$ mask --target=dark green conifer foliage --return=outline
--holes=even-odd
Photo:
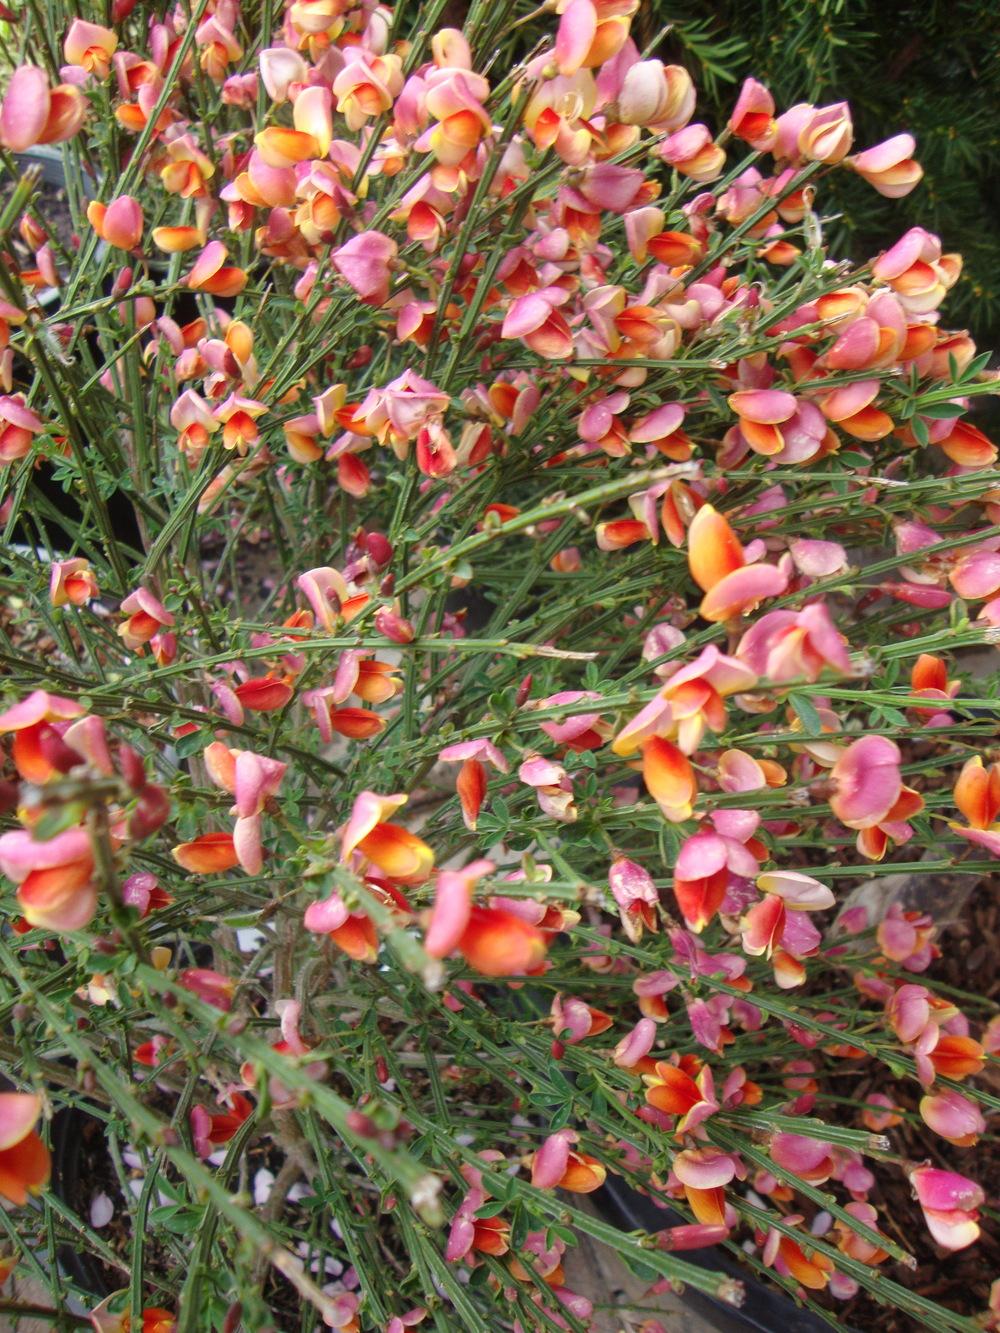
[[[903,201],[884,200],[858,179],[837,172],[823,188],[827,211],[842,209],[849,220],[830,223],[829,233],[840,251],[861,259],[877,252],[889,238],[918,223],[939,234],[947,250],[958,250],[966,261],[963,276],[947,301],[948,323],[965,323],[982,347],[1000,344],[1000,27],[997,6],[989,0],[927,0],[913,4],[890,0],[655,0],[643,13],[639,40],[652,41],[669,24],[665,38],[656,44],[657,55],[687,65],[699,89],[699,117],[718,127],[724,123],[743,78],[751,73],[771,88],[780,111],[802,99],[820,104],[847,99],[853,111],[858,151],[905,129],[917,137],[917,157],[926,171],[923,182]]]

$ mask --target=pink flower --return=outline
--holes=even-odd
[[[724,655],[712,644],[703,649],[693,663],[675,669],[654,697],[616,736],[612,748],[617,755],[628,756],[653,736],[663,739],[675,739],[679,749],[690,756],[697,749],[707,727],[716,732],[722,731],[726,722],[725,698],[732,694],[753,689],[758,678],[751,668],[737,658]]]
[[[54,562],[51,567],[50,582],[50,599],[54,608],[70,604],[79,607],[99,596],[97,581],[88,560],[78,557],[68,560]]]
[[[934,1094],[927,1094],[921,1099],[919,1107],[921,1118],[934,1132],[957,1146],[964,1147],[973,1146],[986,1129],[986,1123],[978,1106],[973,1100],[954,1090],[947,1089]]]
[[[504,338],[520,338],[533,350],[547,359],[558,360],[569,358],[573,350],[573,338],[568,324],[556,308],[568,301],[569,293],[558,287],[547,287],[517,298],[511,303],[503,322],[501,333]]]
[[[741,639],[735,654],[758,675],[779,682],[803,677],[815,682],[826,668],[843,675],[850,671],[850,662],[845,639],[834,626],[823,603],[813,603],[800,611],[776,610],[759,617]]]
[[[34,436],[44,430],[44,423],[35,412],[26,406],[23,395],[18,394],[9,396],[0,396],[0,464],[12,462],[25,456],[31,448]]]
[[[957,562],[947,578],[960,597],[967,600],[976,600],[993,597],[1000,589],[1000,552],[979,549],[962,556]]]
[[[621,124],[654,127],[658,131],[675,131],[687,124],[695,110],[696,94],[690,75],[683,67],[674,65],[664,66],[659,59],[635,62],[627,70],[617,100],[617,119]]]
[[[397,256],[397,245],[391,238],[378,231],[366,231],[354,236],[330,255],[335,268],[366,304],[381,306],[389,299],[390,268]]]
[[[849,151],[853,140],[853,127],[848,103],[842,102],[812,110],[798,134],[798,149],[806,160],[832,164],[842,161]]]
[[[894,991],[886,1006],[886,1015],[900,1041],[908,1044],[917,1040],[926,1027],[930,1018],[930,995],[926,987],[912,983],[906,983]]]
[[[401,375],[384,387],[370,390],[362,403],[358,413],[368,430],[396,446],[417,438],[422,428],[443,414],[448,405],[448,396],[429,381],[407,368]]]
[[[635,942],[640,941],[644,928],[654,932],[658,929],[656,910],[659,903],[659,893],[651,876],[642,866],[623,856],[617,856],[609,868],[609,886],[619,910],[621,921],[629,939]]]
[[[542,1189],[551,1189],[558,1185],[565,1173],[569,1160],[570,1147],[577,1139],[576,1133],[570,1130],[562,1130],[548,1137],[534,1155],[532,1163],[531,1182],[534,1187]]]
[[[769,90],[755,79],[747,77],[742,86],[738,99],[727,123],[732,133],[749,144],[757,151],[766,152],[772,148],[778,135],[774,118],[775,106],[774,100]]]
[[[132,650],[139,650],[164,628],[171,628],[175,623],[175,619],[149,589],[141,587],[122,600],[120,609],[128,618],[118,628],[118,633],[127,647]]]
[[[107,206],[93,200],[87,207],[87,218],[99,236],[110,245],[127,251],[136,248],[141,242],[143,227],[143,211],[139,202],[129,195],[121,195]]]
[[[699,182],[711,182],[721,174],[725,161],[725,150],[715,142],[709,128],[702,124],[689,124],[669,136],[655,151],[671,166],[681,174]]]
[[[346,579],[333,567],[319,567],[306,571],[297,577],[296,584],[308,600],[318,624],[329,635],[335,630],[342,606],[348,599],[349,595]]]
[[[984,1201],[984,1192],[975,1182],[957,1173],[927,1166],[921,1166],[909,1171],[909,1179],[924,1214],[925,1221],[935,1241],[943,1248],[954,1251],[968,1247],[978,1239],[980,1231],[977,1211]]]
[[[819,1139],[781,1131],[772,1136],[769,1152],[772,1159],[778,1166],[798,1177],[813,1184],[822,1184],[833,1174],[835,1162],[831,1146]]]
[[[72,138],[81,127],[88,105],[82,89],[66,82],[50,89],[48,79],[43,70],[31,65],[20,65],[11,75],[0,111],[0,143],[13,152],[22,152],[38,143],[60,143]]]
[[[97,891],[93,882],[94,862],[89,835],[84,828],[69,828],[46,841],[36,841],[28,830],[17,830],[0,835],[0,872],[18,885],[17,900],[25,919],[33,926],[60,932],[80,930],[93,919],[97,908]]]
[[[651,1017],[643,1017],[636,1024],[631,1031],[617,1043],[613,1055],[614,1063],[621,1068],[632,1068],[647,1056],[656,1042],[656,1023]]]
[[[910,193],[923,177],[923,170],[913,157],[915,142],[911,134],[899,134],[845,160],[845,164],[859,174],[883,196],[894,199],[901,198]]]
[[[308,68],[304,59],[298,52],[286,47],[270,47],[261,51],[259,57],[260,74],[268,94],[274,103],[279,104],[288,99],[291,86],[297,83],[303,84],[307,81]]]
[[[874,735],[864,737],[854,742],[843,751],[831,770],[834,791],[830,798],[831,809],[841,822],[854,829],[872,828],[886,818],[899,798],[902,788],[900,770],[901,754],[895,743],[884,737]]]
[[[573,75],[584,65],[596,35],[598,24],[597,11],[592,0],[571,0],[561,15],[556,37],[555,58],[559,74],[565,76]]]
[[[728,1184],[737,1175],[737,1164],[732,1155],[712,1146],[686,1149],[676,1155],[672,1164],[673,1173],[682,1184],[694,1190],[713,1190]]]
[[[705,828],[683,842],[674,865],[674,892],[686,923],[691,930],[700,933],[720,909],[734,881],[754,878],[759,872],[758,854],[763,859],[764,852],[760,845],[749,846],[760,818],[752,812],[726,810],[717,812],[712,817],[713,828]]]

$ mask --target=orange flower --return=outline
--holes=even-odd
[[[676,1127],[677,1134],[691,1131],[718,1109],[711,1070],[704,1065],[695,1078],[678,1066],[666,1061],[657,1061],[652,1075],[642,1075],[646,1086],[645,1100],[659,1111],[679,1117]]]
[[[678,747],[667,741],[654,736],[645,742],[642,748],[642,773],[647,790],[670,822],[683,822],[691,817],[698,790],[694,770],[688,759]]]
[[[469,920],[457,947],[472,968],[487,976],[508,976],[528,973],[537,968],[544,958],[547,946],[545,934],[522,918],[500,909],[473,906],[470,912]]]
[[[42,1107],[41,1097],[35,1094],[16,1093],[0,1093],[0,1196],[15,1206],[26,1204],[29,1195],[39,1194],[48,1181],[50,1173],[50,1158],[48,1150],[35,1129]]]
[[[247,680],[234,688],[234,693],[246,710],[264,712],[275,711],[284,707],[292,696],[293,690],[287,682],[269,675],[264,677]]]
[[[202,835],[193,841],[175,846],[171,853],[175,860],[183,869],[195,874],[206,874],[221,873],[234,867],[239,863],[232,834],[225,832],[212,832]]]
[[[986,768],[981,757],[976,755],[965,763],[953,790],[955,803],[973,829],[989,830],[1000,814],[1000,764],[995,763]]]
[[[510,1224],[500,1217],[473,1219],[474,1234],[471,1249],[494,1256],[500,1256],[508,1252],[509,1245]]]
[[[381,796],[371,791],[362,791],[356,799],[349,819],[341,832],[341,859],[347,862],[356,851],[384,872],[390,879],[404,883],[419,884],[427,878],[433,866],[434,852],[420,839],[403,828],[386,821],[386,817],[406,802],[406,795]]]
[[[940,1037],[935,1047],[930,1053],[930,1059],[936,1075],[960,1081],[970,1075],[978,1073],[985,1067],[985,1053],[981,1043],[970,1037],[944,1034]]]
[[[209,243],[202,251],[187,278],[187,286],[193,290],[206,292],[212,295],[223,297],[236,297],[246,287],[247,275],[242,269],[224,264],[229,252],[223,244],[216,240]]]
[[[803,1247],[790,1237],[782,1236],[777,1245],[777,1257],[795,1280],[805,1287],[812,1290],[822,1290],[827,1286],[834,1269],[834,1264],[827,1256]]]
[[[705,593],[700,609],[701,617],[714,622],[728,620],[751,611],[765,598],[780,595],[787,588],[788,578],[779,568],[765,563],[748,563],[742,546],[725,517],[706,503],[695,516],[688,532],[689,566],[693,578]]]
[[[38,784],[48,781],[59,772],[50,758],[51,751],[45,742],[58,738],[58,728],[52,724],[65,724],[81,716],[85,710],[76,701],[49,694],[38,689],[0,715],[0,734],[14,733],[12,750],[14,763],[20,776],[26,781]]]

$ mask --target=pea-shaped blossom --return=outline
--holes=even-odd
[[[836,760],[830,775],[834,789],[830,799],[831,809],[841,822],[853,829],[871,828],[887,818],[900,796],[902,789],[900,770],[901,756],[898,746],[887,738],[875,735],[861,738],[847,747]]]
[[[42,1112],[42,1098],[34,1093],[0,1092],[0,1196],[10,1204],[16,1206],[24,1205],[30,1196],[39,1194],[47,1183],[50,1175],[50,1154],[35,1127]]]
[[[788,587],[788,575],[781,569],[770,564],[748,562],[745,551],[726,518],[707,503],[695,515],[688,532],[688,558],[692,577],[705,593],[699,610],[702,617],[713,622],[729,620],[750,612],[764,599],[779,595]]]
[[[909,1180],[923,1213],[925,1221],[934,1239],[942,1248],[953,1251],[966,1248],[976,1242],[980,1234],[978,1210],[985,1201],[984,1191],[977,1183],[955,1172],[922,1165],[909,1172]]]

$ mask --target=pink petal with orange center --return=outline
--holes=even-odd
[[[80,717],[85,711],[81,705],[75,701],[52,695],[43,690],[36,690],[0,714],[0,734],[24,729],[33,726],[42,721],[65,720]]]
[[[676,1155],[672,1164],[672,1169],[678,1180],[694,1189],[705,1190],[721,1187],[732,1181],[736,1174],[736,1168],[731,1156],[714,1147],[686,1149]]]
[[[957,593],[965,599],[975,600],[993,597],[1000,589],[1000,553],[980,550],[962,557],[949,575],[949,581]]]
[[[906,132],[894,136],[854,156],[851,160],[853,166],[860,172],[883,172],[912,157],[916,146],[914,137]]]
[[[591,0],[572,0],[560,17],[555,46],[555,57],[560,75],[565,77],[575,75],[583,64],[590,50],[597,32],[597,12]]]
[[[311,932],[324,934],[333,932],[345,924],[350,914],[339,893],[334,892],[328,898],[311,903],[306,909],[303,919],[304,927]]]
[[[531,1167],[531,1182],[534,1187],[542,1189],[555,1188],[563,1178],[569,1162],[570,1144],[576,1141],[577,1135],[571,1130],[561,1130],[547,1137],[533,1156]]]
[[[787,589],[788,576],[777,567],[766,564],[757,564],[736,570],[714,585],[706,594],[700,606],[700,613],[703,618],[715,622],[722,621],[751,612],[763,599],[779,595]]]
[[[670,820],[677,822],[690,817],[692,806],[698,792],[693,767],[678,747],[660,738],[653,737],[643,745],[643,777],[647,790]]]
[[[39,1095],[27,1093],[7,1092],[0,1094],[0,1151],[5,1151],[21,1141],[33,1128],[41,1113],[43,1101]]]
[[[880,331],[879,326],[874,319],[863,317],[853,322],[838,338],[831,349],[826,353],[823,359],[826,365],[833,370],[855,370],[862,369],[872,364],[878,353],[880,344]]]
[[[788,420],[796,412],[797,404],[794,395],[785,391],[760,389],[739,391],[730,395],[727,401],[734,412],[740,417],[752,422],[765,425],[775,425]]]
[[[45,128],[50,108],[50,95],[48,78],[42,69],[30,65],[20,65],[10,78],[0,111],[0,141],[13,152],[22,152],[38,142]]]
[[[898,747],[889,739],[879,736],[868,736],[852,743],[839,757],[830,774],[836,789],[830,800],[831,808],[838,819],[854,829],[870,828],[883,821],[898,799],[902,788],[899,768],[901,757]]]
[[[471,914],[473,888],[478,879],[492,872],[495,864],[481,858],[459,871],[441,870],[438,875],[434,903],[424,943],[425,950],[433,957],[445,958],[456,949],[468,925]]]
[[[978,1136],[985,1132],[986,1123],[977,1104],[957,1091],[948,1089],[934,1094],[927,1094],[920,1100],[919,1109],[922,1120],[938,1135],[961,1146],[972,1146]]]
[[[706,504],[696,513],[688,532],[689,564],[692,577],[701,589],[707,592],[729,574],[743,566],[744,554],[742,546],[725,517],[717,512],[713,506]]]
[[[820,401],[821,410],[827,419],[836,423],[855,415],[871,404],[877,396],[880,388],[880,380],[861,380],[837,389]]]
[[[941,258],[941,244],[939,239],[919,226],[908,230],[898,242],[876,260],[873,266],[873,274],[878,280],[888,282],[899,277],[920,260],[926,261]]]
[[[629,438],[636,443],[648,443],[663,439],[674,433],[683,423],[686,409],[679,403],[666,403],[644,416],[629,429]]]
[[[942,1211],[971,1211],[981,1207],[985,1200],[984,1191],[976,1182],[953,1171],[921,1165],[909,1173],[910,1182],[922,1207]]]
[[[831,1146],[821,1140],[793,1133],[780,1132],[773,1135],[769,1151],[772,1160],[779,1166],[809,1181],[820,1182],[828,1179],[834,1168],[834,1160]]]

